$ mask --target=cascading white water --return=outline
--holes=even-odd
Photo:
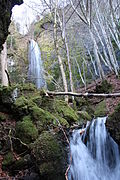
[[[69,180],[120,180],[120,159],[118,146],[115,142],[110,136],[106,129],[105,125],[106,117],[102,118],[98,118],[93,120],[91,124],[87,127],[85,133],[82,135],[80,135],[80,130],[77,130],[74,132],[70,142],[71,154],[72,160],[68,177]]]
[[[39,89],[46,86],[46,83],[44,77],[44,71],[43,64],[41,58],[41,54],[38,44],[32,39],[31,38],[29,45],[29,51],[28,55],[29,63],[28,75],[28,79],[35,84],[38,89]]]

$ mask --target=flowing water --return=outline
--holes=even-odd
[[[35,40],[30,40],[29,47],[29,51],[28,55],[29,63],[28,75],[28,79],[35,84],[38,89],[39,89],[46,86],[46,83],[44,77],[44,71],[43,64],[41,58],[41,53],[38,45],[37,42],[33,41]]]
[[[93,120],[91,124],[87,126],[85,133],[81,135],[80,130],[76,130],[73,134],[70,142],[71,152],[72,162],[71,160],[71,165],[68,178],[70,180],[120,180],[120,161],[118,145],[115,142],[110,136],[106,129],[105,124],[106,119],[105,117],[103,118],[98,118]]]

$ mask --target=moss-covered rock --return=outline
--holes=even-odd
[[[71,108],[65,101],[60,100],[48,97],[44,97],[41,99],[41,103],[39,105],[37,102],[37,105],[43,109],[48,111],[54,115],[55,114],[67,120],[68,123],[72,123],[77,121],[78,120],[78,116],[76,111]]]
[[[30,99],[39,107],[41,107],[42,99],[43,98],[39,95],[35,96]]]
[[[120,145],[120,102],[116,107],[114,111],[108,118],[106,124],[107,128],[109,131],[114,140]]]
[[[16,99],[16,92],[15,94],[16,90],[16,87],[14,86],[10,87],[6,87],[4,86],[0,88],[0,99],[1,103],[5,104],[6,106],[6,104],[10,105],[14,103]]]
[[[22,96],[18,98],[17,99],[15,103],[15,106],[18,108],[24,107],[28,105],[28,100],[23,96]]]
[[[5,170],[6,168],[6,167],[10,166],[14,161],[14,157],[12,153],[13,152],[8,152],[4,157],[2,164],[4,167]]]
[[[0,121],[5,121],[7,118],[6,114],[0,112]]]
[[[96,85],[96,93],[108,93],[112,92],[112,88],[113,89],[111,84],[106,80],[103,80],[101,83],[101,84]]]
[[[101,117],[106,116],[108,112],[107,109],[105,100],[102,101],[98,104],[97,105],[95,108],[95,112],[94,113],[95,117]]]
[[[86,98],[80,97],[82,98],[75,98],[77,109],[78,111],[87,112],[91,118],[92,116],[93,118],[94,112],[94,107],[92,103],[91,103],[87,97]]]
[[[60,144],[57,139],[56,135],[50,132],[44,131],[34,143],[31,147],[36,158],[36,161],[39,168],[40,174],[41,176],[45,176],[45,175],[49,176],[57,174],[59,176],[60,173],[63,172],[64,165],[63,165],[62,161],[64,157],[64,153],[62,148]]]
[[[32,119],[36,121],[36,124],[39,131],[40,132],[44,130],[50,129],[50,128],[58,126],[59,121],[61,125],[64,126],[69,127],[69,123],[63,118],[59,116],[58,115],[58,114],[53,115],[49,112],[40,108],[36,106],[33,106],[31,109],[31,113]]]
[[[22,140],[23,142],[28,144],[34,141],[38,136],[38,131],[36,127],[33,123],[30,117],[31,116],[26,116],[22,119],[24,120],[22,121],[17,122],[16,127],[16,136]]]
[[[15,103],[13,104],[12,108],[15,113],[16,111],[18,115],[21,116],[28,115],[30,111],[31,107],[36,106],[36,105],[30,98],[29,100],[25,97],[24,96],[20,96],[20,97],[16,99]]]
[[[88,120],[88,121],[91,120],[91,116],[85,111],[79,111],[78,113],[81,119]]]
[[[55,100],[54,103],[54,108],[56,112],[57,113],[62,117],[67,120],[70,124],[73,122],[79,121],[78,120],[78,116],[76,112],[65,102],[60,100]]]
[[[78,124],[82,127],[84,126],[82,125],[86,125],[87,121],[91,121],[92,119],[92,117],[85,111],[78,111],[79,121],[78,119]]]

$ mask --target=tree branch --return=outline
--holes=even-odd
[[[51,96],[58,96],[62,95],[66,96],[64,95],[79,97],[103,97],[107,98],[116,97],[120,97],[120,93],[112,93],[108,94],[102,93],[96,94],[98,93],[87,93],[89,92],[83,93],[79,93],[65,92],[57,92],[47,91],[47,94]]]

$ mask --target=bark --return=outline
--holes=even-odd
[[[93,93],[80,93],[66,92],[57,92],[47,91],[47,94],[51,96],[59,96],[64,95],[64,96],[68,95],[68,96],[83,97],[95,97],[99,98],[103,97],[107,98],[116,97],[120,97],[120,93],[112,93],[108,94],[100,93],[99,94]]]
[[[68,44],[66,34],[65,20],[64,13],[64,8],[63,11],[63,20],[62,22],[58,13],[58,18],[61,30],[62,34],[62,38],[65,46],[67,59],[68,63],[69,74],[70,80],[70,84],[71,92],[74,92],[73,78],[72,73],[71,61],[70,57],[70,53]],[[71,98],[74,100],[74,97]]]
[[[67,82],[65,73],[63,64],[62,59],[59,52],[59,47],[57,37],[57,7],[58,1],[56,0],[55,8],[54,17],[54,42],[57,56],[58,60],[61,73],[63,82],[64,90],[66,92],[68,92]],[[65,101],[68,102],[68,97],[66,94],[65,99]]]
[[[3,49],[1,53],[1,67],[2,81],[2,85],[4,86],[8,86],[8,79],[6,71],[7,73],[7,46],[6,41],[3,46]]]

